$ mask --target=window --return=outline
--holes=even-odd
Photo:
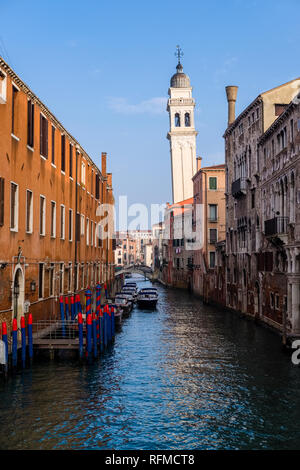
[[[190,115],[189,113],[185,113],[185,125],[186,127],[190,127],[191,123],[190,125]]]
[[[63,241],[65,238],[65,207],[66,206],[62,205],[60,207],[61,210],[60,215],[60,237]]]
[[[71,143],[70,142],[69,149],[69,176],[72,177],[73,175],[73,147]]]
[[[84,236],[85,228],[85,216],[83,215],[81,215],[81,231],[80,229],[81,236]]]
[[[293,142],[294,140],[294,122],[292,118],[290,121],[290,141]]]
[[[45,236],[45,227],[46,205],[46,200],[44,196],[42,195],[40,195],[40,235]]]
[[[275,309],[277,309],[278,311],[279,307],[279,294],[275,294]]]
[[[71,290],[72,284],[72,263],[70,262],[68,266],[68,292],[72,291]]]
[[[86,244],[88,247],[89,243],[89,220],[87,217],[86,222]]]
[[[99,190],[99,186],[100,178],[98,174],[96,172],[95,177],[95,198],[98,199],[99,199],[100,194]]]
[[[91,232],[90,237],[91,235],[91,246],[93,246],[93,240],[94,224],[92,220],[90,223],[91,227],[90,228]]]
[[[255,208],[255,190],[254,188],[251,192],[251,207],[252,209]]]
[[[274,308],[274,294],[272,291],[270,294],[270,307],[273,308]]]
[[[48,122],[46,118],[41,114],[40,115],[40,155],[44,157],[44,158],[48,158]]]
[[[79,286],[79,269],[78,269],[79,267],[78,262],[74,267],[74,277],[75,287],[75,291],[77,291]]]
[[[65,135],[61,135],[61,171],[64,172],[65,172]]]
[[[179,113],[176,113],[175,116],[175,127],[180,127],[180,117]]]
[[[95,221],[94,239],[94,246],[97,247],[97,224]]]
[[[51,157],[51,161],[54,166],[55,164],[55,128],[56,127],[52,126],[52,130],[51,143],[51,153],[52,151]]]
[[[86,169],[85,164],[86,163],[82,162],[81,167],[81,182],[84,186],[85,185],[85,181]]]
[[[12,182],[11,183],[11,199],[10,203],[11,208],[10,219],[10,227],[11,231],[18,231],[18,185]]]
[[[212,190],[217,190],[217,177],[209,177],[209,189]]]
[[[54,295],[54,272],[55,264],[53,263],[50,264],[49,281],[49,295],[50,297]]]
[[[82,263],[81,266],[81,287],[84,288],[84,263]]]
[[[28,233],[32,233],[33,229],[33,195],[32,191],[28,190],[26,192],[26,232]]]
[[[98,227],[98,247],[101,247],[102,245],[102,227],[99,222]],[[125,248],[126,250],[126,246],[125,244]]]
[[[63,294],[64,288],[64,263],[60,263],[59,266],[59,293],[62,294]]]
[[[72,241],[73,239],[73,210],[71,209],[69,209],[69,241]]]
[[[212,222],[217,221],[217,205],[215,204],[209,204],[209,220]]]
[[[57,237],[56,236],[56,202],[52,201],[51,202],[51,225],[50,236],[53,238]]]
[[[209,229],[209,240],[211,244],[213,244],[217,242],[217,229]]]
[[[44,294],[44,265],[43,263],[39,263],[39,284],[38,291],[39,299],[43,298]]]
[[[32,149],[34,146],[34,103],[30,100],[28,100],[27,106],[28,110],[27,115],[27,145],[31,147]]]
[[[3,226],[4,224],[4,187],[4,178],[2,177],[0,177],[0,226]]]
[[[16,106],[16,102],[18,90],[13,84],[12,87],[12,129],[11,131],[14,136],[15,134],[16,129],[15,122]]]
[[[76,214],[75,231],[75,241],[79,241],[80,239],[80,227],[81,217],[79,213]]]

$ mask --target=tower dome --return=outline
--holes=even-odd
[[[170,86],[173,88],[185,88],[190,87],[190,80],[188,76],[184,73],[183,72],[183,67],[181,63],[179,62],[176,67],[177,71],[172,77],[170,82]]]

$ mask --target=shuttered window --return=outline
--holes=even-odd
[[[30,99],[28,102],[27,127],[27,143],[32,149],[34,146],[34,104]]]
[[[4,186],[5,188],[4,182],[4,178],[0,177],[0,226],[3,226],[4,224]]]
[[[65,172],[65,135],[62,135],[61,138],[61,171]]]
[[[54,166],[55,162],[55,128],[56,127],[52,126],[52,130],[51,143],[51,153],[52,151],[51,161]]]
[[[95,176],[95,198],[99,200],[100,195],[99,186],[99,176],[97,173]]]
[[[72,177],[73,175],[73,147],[71,143],[69,146],[69,176]]]
[[[41,114],[40,115],[40,155],[44,157],[44,158],[48,158],[48,122],[46,118]]]
[[[75,241],[79,241],[80,239],[80,231],[81,217],[79,213],[77,213],[76,216],[76,222]]]

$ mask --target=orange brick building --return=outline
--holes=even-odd
[[[76,140],[63,126],[52,113],[0,57],[0,249],[0,322],[5,320],[9,322],[15,317],[19,320],[24,311],[24,302],[30,305],[30,312],[37,318],[49,318],[57,314],[59,295],[68,295],[79,292],[83,298],[84,289],[89,285],[92,289],[97,283],[112,282],[114,258],[112,239],[100,240],[100,218],[96,214],[97,208],[104,203],[114,204],[111,174],[106,172],[106,153],[102,153],[101,171]]]

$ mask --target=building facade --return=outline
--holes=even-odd
[[[112,177],[106,170],[106,153],[102,153],[100,170],[74,137],[67,131],[54,115],[4,61],[0,58],[0,232],[1,239],[0,256],[0,318],[10,323],[14,317],[19,321],[24,312],[30,310],[35,319],[52,317],[57,315],[59,295],[82,294],[87,286],[93,288],[97,283],[112,282],[114,274],[113,238],[102,240],[101,216],[97,211],[102,204],[114,204]]]
[[[116,240],[115,261],[115,265],[119,268],[131,265],[142,265],[146,264],[146,257],[148,262],[149,251],[149,247],[147,250],[147,254],[144,247],[147,245],[152,246],[152,230],[131,230],[129,231],[117,231],[115,235]]]
[[[217,244],[225,239],[225,164],[201,168],[201,159],[197,158],[198,170],[193,179],[194,190],[193,205],[193,230],[202,234],[199,247],[193,251],[193,292],[205,299],[210,297],[211,290],[211,278],[215,279],[215,272],[217,268]],[[199,211],[200,219],[195,211]],[[218,278],[222,274],[218,274]],[[214,280],[213,286],[216,284]]]
[[[276,216],[277,209],[275,205],[265,198],[269,189],[268,183],[264,182],[264,175],[267,171],[263,166],[272,165],[272,145],[275,145],[275,138],[269,145],[271,154],[267,154],[267,147],[260,148],[273,125],[299,91],[300,87],[300,80],[296,79],[259,95],[235,120],[234,107],[238,87],[227,87],[228,109],[228,126],[224,134],[225,142],[226,170],[226,260],[225,271],[226,293],[226,305],[230,308],[242,312],[271,325],[278,329],[282,328],[282,313],[285,302],[286,276],[279,272],[273,277],[275,249],[265,235],[265,229],[266,215],[272,219]],[[269,297],[270,289],[277,293],[277,310],[273,307],[269,309],[269,303],[273,297]],[[280,216],[286,213],[280,211]],[[269,213],[274,210],[274,215]]]

